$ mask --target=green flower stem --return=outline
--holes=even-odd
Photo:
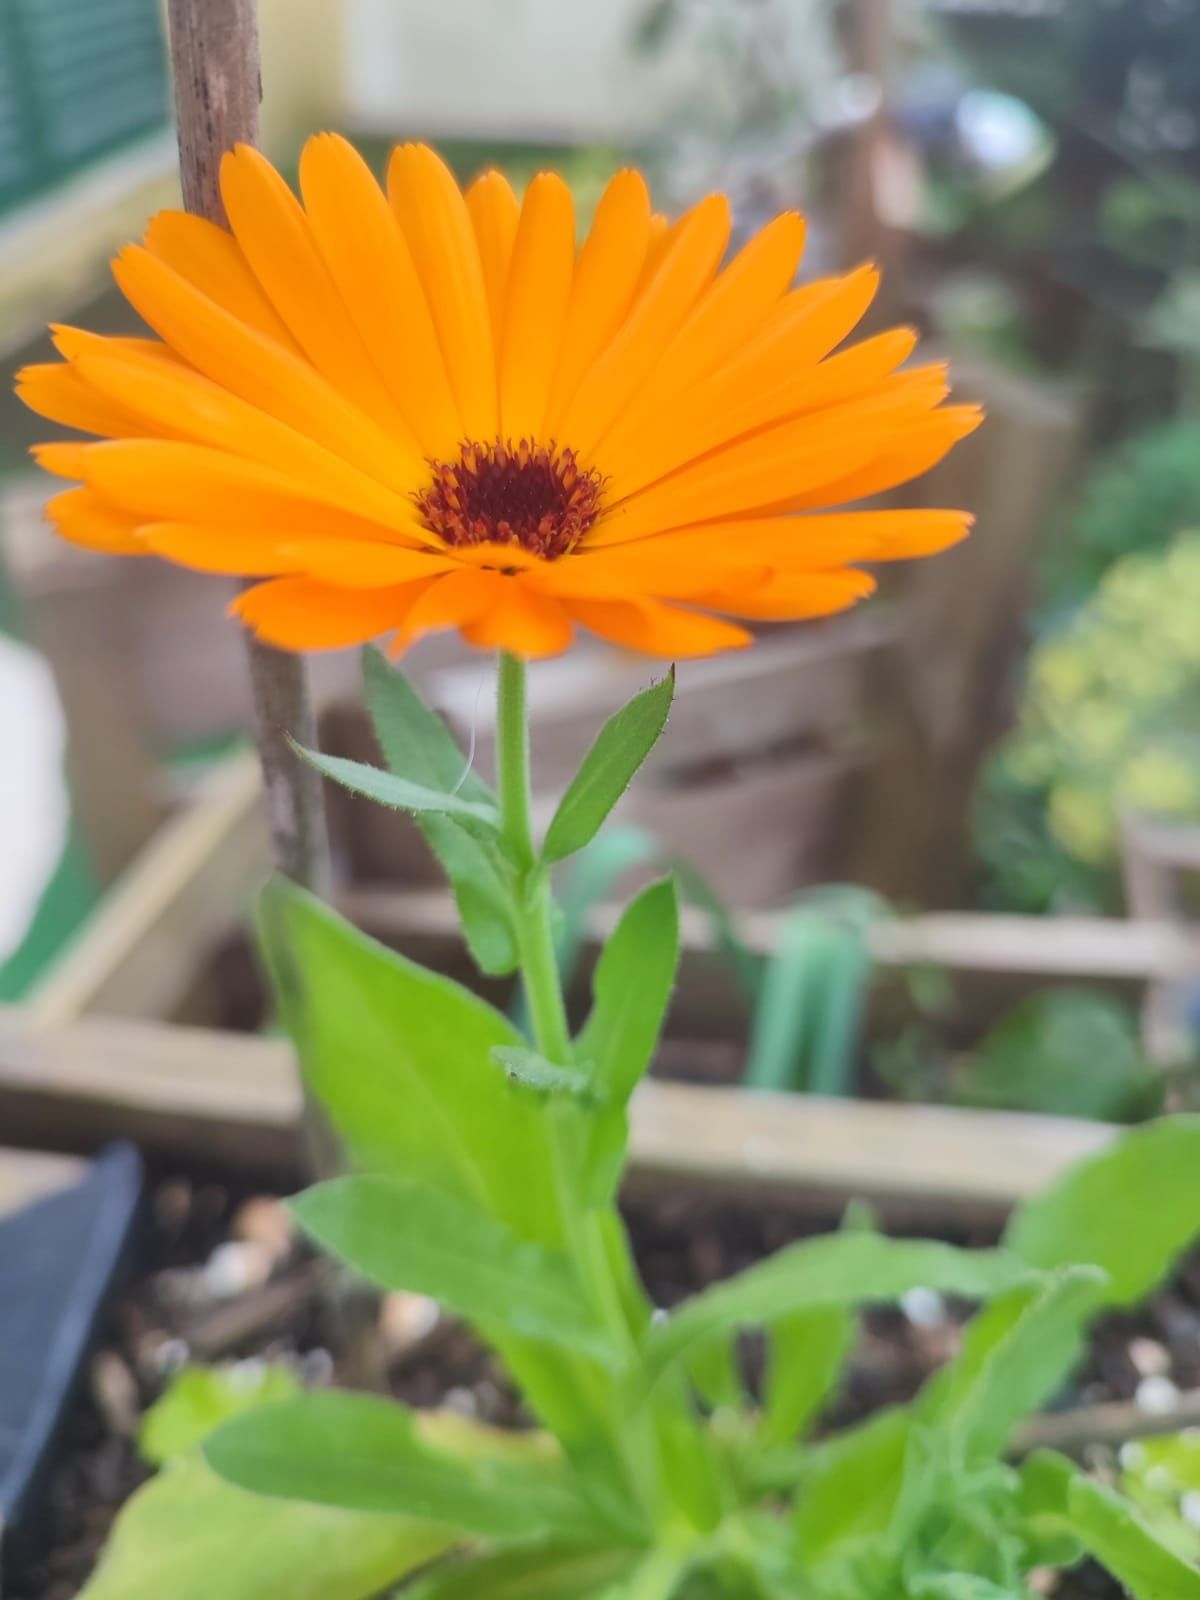
[[[559,1066],[570,1065],[572,1051],[553,938],[551,890],[545,870],[539,865],[532,832],[530,768],[525,662],[505,652],[499,656],[497,707],[497,754],[499,794],[505,839],[517,873],[515,914],[518,950],[535,1043],[542,1055]]]

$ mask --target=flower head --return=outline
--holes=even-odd
[[[835,510],[920,475],[978,423],[976,408],[949,405],[942,366],[904,367],[916,338],[900,328],[837,351],[867,309],[877,282],[873,269],[793,287],[805,231],[798,215],[780,215],[726,263],[730,208],[714,194],[673,223],[653,214],[642,177],[624,170],[607,187],[587,236],[578,248],[571,192],[554,173],[536,176],[520,203],[502,176],[490,171],[463,192],[433,150],[412,144],[393,152],[385,195],[349,143],[326,134],[307,143],[300,167],[302,205],[262,155],[244,146],[226,157],[220,176],[229,229],[177,212],[162,212],[113,265],[118,284],[156,338],[105,338],[62,326],[54,335],[64,363],[25,368],[18,388],[34,411],[101,439],[38,446],[42,466],[79,483],[49,503],[62,536],[103,551],[159,555],[199,570],[262,578],[233,608],[265,640],[288,649],[340,647],[390,632],[399,647],[428,630],[456,626],[472,644],[536,657],[565,649],[576,625],[639,651],[670,657],[706,654],[750,641],[742,620],[782,620],[834,613],[870,592],[874,580],[855,564],[930,554],[961,538],[971,518],[954,510]]]

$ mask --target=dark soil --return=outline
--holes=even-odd
[[[343,1309],[335,1326],[314,1265],[284,1231],[282,1213],[269,1202],[217,1184],[171,1175],[155,1184],[139,1276],[117,1298],[84,1388],[67,1420],[57,1467],[46,1489],[42,1516],[10,1558],[5,1593],[9,1600],[70,1600],[89,1576],[116,1511],[149,1473],[138,1457],[134,1437],[138,1415],[161,1393],[172,1372],[187,1360],[257,1360],[289,1363],[312,1383],[361,1381],[363,1346],[383,1359],[392,1391],[417,1407],[444,1404],[504,1425],[524,1419],[503,1374],[461,1325],[434,1316],[428,1303],[402,1295],[364,1303],[372,1338],[348,1338]],[[627,1209],[638,1262],[657,1300],[665,1306],[813,1230],[811,1219],[781,1203],[754,1204],[681,1191],[636,1198]],[[1097,1330],[1088,1363],[1063,1403],[1133,1397],[1151,1361],[1156,1372],[1183,1388],[1200,1387],[1200,1261],[1198,1254],[1150,1305],[1135,1315],[1110,1318]],[[956,1348],[962,1308],[933,1304],[866,1314],[846,1383],[825,1425],[841,1425],[908,1397]],[[1090,1568],[1069,1575],[1054,1592],[1058,1600],[1118,1600],[1121,1590]],[[756,1351],[749,1345],[746,1368],[753,1381]],[[981,1234],[964,1242],[992,1242]]]

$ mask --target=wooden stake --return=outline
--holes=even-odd
[[[223,225],[226,219],[219,186],[220,158],[238,143],[258,145],[261,77],[255,0],[168,0],[171,60],[174,79],[183,202],[189,211]],[[268,648],[247,636],[267,817],[275,863],[283,873],[321,894],[331,886],[320,776],[296,758],[287,741],[289,735],[309,748],[316,745],[315,720],[303,657]]]
[[[227,222],[219,184],[221,157],[239,143],[258,145],[261,74],[255,0],[167,0],[183,201],[188,210],[220,225]],[[332,884],[320,776],[297,758],[288,741],[289,736],[310,749],[316,746],[316,725],[304,657],[274,650],[246,635],[268,828],[275,865],[289,877],[318,893],[327,894]],[[319,1177],[334,1173],[341,1165],[335,1137],[319,1107],[306,1098],[304,1132],[311,1165]]]

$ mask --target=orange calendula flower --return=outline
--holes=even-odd
[[[239,147],[220,174],[229,231],[183,213],[163,212],[113,266],[118,284],[157,338],[106,338],[61,326],[54,337],[65,363],[25,368],[18,382],[23,399],[43,416],[101,439],[38,446],[41,465],[79,483],[49,503],[62,536],[100,551],[158,555],[203,571],[261,578],[232,608],[265,641],[290,649],[338,648],[391,632],[398,648],[430,629],[457,627],[472,645],[534,657],[564,650],[577,624],[613,642],[665,658],[703,655],[750,642],[742,621],[798,619],[836,612],[871,592],[874,580],[856,565],[941,551],[964,535],[971,519],[959,510],[837,510],[924,473],[979,421],[976,408],[949,405],[943,366],[904,367],[916,338],[899,328],[835,352],[865,313],[877,284],[871,267],[793,288],[805,227],[797,214],[780,215],[727,262],[729,204],[715,194],[669,225],[653,213],[643,178],[628,170],[612,179],[579,246],[570,189],[553,173],[536,176],[520,203],[502,176],[490,171],[463,192],[433,150],[410,144],[393,152],[385,195],[350,144],[326,134],[308,142],[299,168],[303,205],[260,153]]]

